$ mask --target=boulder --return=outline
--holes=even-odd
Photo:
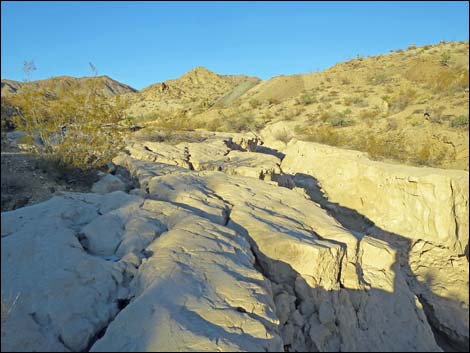
[[[126,185],[120,178],[116,176],[111,174],[108,174],[105,176],[97,182],[93,184],[91,191],[95,193],[104,194],[109,193],[115,191],[126,191]]]

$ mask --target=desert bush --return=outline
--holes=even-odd
[[[385,73],[381,72],[382,73],[377,73],[369,78],[369,84],[376,85],[381,85],[386,83],[390,81],[390,78]]]
[[[333,127],[342,127],[351,126],[355,124],[354,120],[350,119],[351,110],[347,109],[342,112],[337,113],[328,119],[328,123]]]
[[[200,127],[210,131],[221,131],[222,125],[223,127],[223,121],[226,119],[222,118],[219,117],[212,120],[206,122]]]
[[[408,47],[408,50],[412,50],[417,48],[415,44],[411,43]]]
[[[357,97],[348,97],[344,98],[343,104],[347,106],[354,105],[360,107],[364,107],[368,106],[368,103],[361,97]]]
[[[434,78],[434,91],[437,93],[449,93],[449,90],[453,83],[456,79],[456,73],[452,70],[447,70],[449,69],[445,70],[442,70],[437,73]]]
[[[451,121],[451,127],[456,128],[468,128],[469,122],[469,116],[467,115],[462,115],[455,118]]]
[[[263,127],[264,123],[256,119],[252,116],[248,114],[241,115],[236,115],[228,117],[224,120],[221,126],[217,131],[236,132],[241,132],[256,131]]]
[[[387,158],[391,159],[402,160],[405,156],[404,151],[405,151],[403,138],[399,135],[388,137],[382,137],[372,134],[370,134],[359,141],[357,148],[362,151],[367,152],[371,158],[375,159],[379,159]]]
[[[433,166],[435,167],[440,165],[442,161],[446,156],[447,152],[446,149],[431,141],[428,139],[417,151],[416,153],[410,155],[408,159],[414,164],[419,165]]]
[[[271,121],[275,118],[268,112],[265,113],[258,118],[262,120],[262,121],[267,122]]]
[[[298,137],[300,139],[306,141],[316,142],[326,144],[333,146],[337,146],[341,145],[342,140],[340,135],[334,128],[327,126],[322,126],[320,127],[306,130],[301,132],[301,131],[296,130],[300,133]]]
[[[378,110],[372,109],[370,110],[363,110],[359,113],[359,117],[364,120],[370,120],[377,117],[380,113]]]
[[[11,98],[13,104],[16,108],[14,122],[17,127],[36,140],[40,141],[37,147],[37,152],[45,159],[53,163],[60,168],[78,168],[82,170],[87,170],[101,166],[108,162],[122,146],[121,132],[118,124],[124,117],[124,113],[127,103],[118,96],[112,103],[97,92],[105,86],[103,81],[95,79],[87,82],[84,88],[75,83],[66,88],[57,88],[53,81],[41,88],[30,88],[26,87],[18,94]]]
[[[288,110],[283,114],[283,119],[286,121],[290,121],[294,119],[294,118],[298,116],[305,111],[305,109],[297,108],[293,108]]]
[[[274,134],[274,138],[287,144],[292,138],[292,136],[288,133],[286,129],[282,129],[284,130],[277,130]]]
[[[408,88],[408,89],[400,91],[400,93],[396,96],[392,98],[388,101],[390,105],[390,111],[393,112],[400,112],[402,111],[416,98],[417,94],[416,90],[412,89],[413,88]]]
[[[301,96],[301,100],[300,100],[303,105],[309,105],[317,102],[316,98],[310,95],[306,94],[305,94]]]
[[[1,131],[6,131],[6,132],[14,130],[15,128],[12,118],[15,114],[16,110],[15,108],[7,97],[2,97],[1,100]]]
[[[276,105],[280,103],[280,100],[276,98],[271,98],[267,99],[268,106],[269,105]]]
[[[259,107],[261,104],[261,102],[259,100],[255,99],[250,99],[249,101],[250,107],[254,109]]]
[[[451,58],[450,52],[448,51],[446,51],[442,53],[440,57],[440,61],[439,61],[442,66],[448,66],[450,62]]]
[[[415,127],[423,125],[423,118],[419,117],[417,117],[410,119],[409,122],[413,127]]]
[[[469,88],[469,71],[468,69],[464,69],[463,71],[456,75],[456,77],[452,85],[453,90],[456,91],[467,89]]]
[[[328,95],[325,95],[320,98],[319,99],[320,102],[329,102],[334,100],[334,98]]]
[[[327,111],[324,111],[320,113],[319,118],[322,122],[325,122],[329,120],[330,118],[331,120],[332,115],[331,113]]]

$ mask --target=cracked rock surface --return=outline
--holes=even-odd
[[[419,285],[433,267],[444,257],[449,258],[448,248],[424,240],[410,244],[407,238],[378,227],[361,215],[352,213],[324,197],[317,181],[307,174],[294,176],[293,164],[285,164],[278,153],[263,153],[268,147],[259,148],[259,138],[250,135],[213,133],[201,142],[171,144],[148,142],[130,142],[127,153],[122,153],[113,160],[116,165],[126,168],[140,186],[127,194],[122,191],[100,194],[67,193],[42,203],[2,214],[2,298],[16,298],[8,316],[2,320],[2,351],[39,350],[62,351],[441,351],[443,339],[451,345],[465,348],[464,327],[458,319],[450,326],[450,316],[457,308],[450,289]],[[435,277],[436,282],[468,284],[462,274],[466,259],[456,252],[446,270],[459,269],[455,275]],[[421,257],[408,254],[428,254]]]

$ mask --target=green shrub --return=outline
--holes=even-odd
[[[373,76],[369,78],[369,83],[373,85],[381,85],[386,83],[390,81],[390,78],[384,73],[378,73]]]
[[[446,51],[442,53],[440,59],[440,64],[443,66],[448,66],[450,62],[451,56],[449,51]]]
[[[333,127],[342,127],[351,126],[355,124],[355,122],[354,121],[350,119],[351,110],[347,109],[344,111],[336,114],[328,119],[328,123]]]
[[[97,77],[82,84],[72,83],[65,89],[57,89],[55,79],[47,83],[40,88],[24,87],[20,93],[11,98],[13,103],[18,109],[13,121],[17,127],[31,137],[42,142],[36,146],[37,151],[43,158],[52,162],[59,168],[77,168],[84,171],[99,167],[108,162],[122,146],[122,135],[118,123],[125,117],[124,113],[127,103],[118,96],[112,103],[104,96],[100,94],[104,87],[104,82]]]
[[[252,108],[254,109],[260,106],[261,104],[261,102],[259,100],[255,99],[250,99],[249,103],[251,107]]]
[[[316,98],[310,95],[305,94],[301,96],[301,101],[303,105],[309,105],[317,102]]]
[[[228,117],[223,120],[223,123],[220,129],[223,131],[232,132],[241,132],[256,131],[263,127],[264,123],[260,121],[255,119],[252,115],[235,115],[234,116]]]
[[[458,117],[457,117],[451,121],[451,127],[457,128],[468,127],[469,123],[469,116],[467,115],[462,115]]]

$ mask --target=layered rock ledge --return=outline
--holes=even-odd
[[[459,215],[455,228],[447,228],[439,221],[434,233],[419,233],[421,223],[407,233],[382,223],[364,208],[354,209],[332,191],[334,159],[325,157],[321,166],[303,158],[300,146],[293,143],[284,151],[285,158],[250,135],[209,134],[204,141],[172,144],[132,141],[126,152],[113,159],[116,165],[129,171],[138,187],[127,193],[122,191],[100,194],[66,193],[43,203],[2,214],[2,300],[12,304],[7,317],[2,318],[2,350],[102,351],[440,351],[447,344],[465,348],[465,322],[445,315],[466,313],[469,298],[449,295],[453,288],[459,293],[468,283],[468,258],[463,255],[468,234],[463,213],[466,201],[462,185],[457,180],[452,187],[455,206],[452,212]],[[433,278],[435,285],[422,285],[422,279],[435,268],[445,272]],[[437,182],[432,194],[437,201],[446,199]],[[441,259],[452,259],[454,273],[441,263]],[[350,183],[342,192],[357,196]],[[392,205],[382,200],[384,211]],[[440,288],[444,280],[453,287]],[[456,231],[444,236],[441,229]],[[413,204],[409,203],[405,212],[411,213]],[[422,219],[422,214],[417,211],[414,217]],[[421,197],[414,204],[418,211]]]

